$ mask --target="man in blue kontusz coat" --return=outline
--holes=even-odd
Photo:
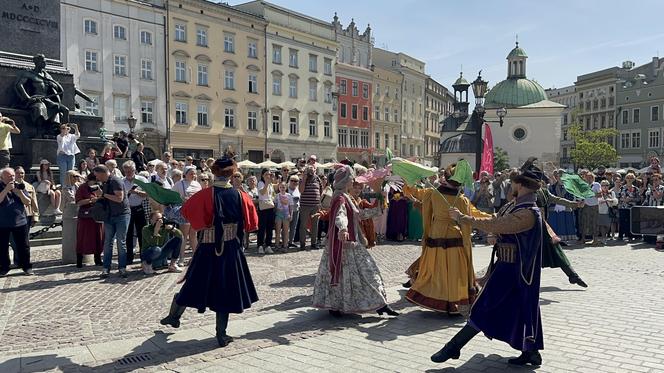
[[[497,242],[494,249],[486,283],[471,309],[468,323],[438,352],[432,356],[431,360],[438,363],[459,358],[461,348],[477,334],[481,331],[488,337],[506,342],[515,349],[521,351],[521,356],[509,360],[509,364],[522,365],[541,365],[542,360],[538,350],[543,349],[543,340],[539,301],[543,230],[541,213],[536,204],[536,194],[543,176],[543,172],[531,163],[524,166],[520,174],[512,179],[512,190],[515,198],[501,209],[496,217],[488,218],[475,218],[465,215],[454,209],[450,209],[450,216],[460,224],[470,224],[474,227],[497,235]]]

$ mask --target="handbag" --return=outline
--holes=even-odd
[[[110,216],[110,207],[106,199],[97,200],[89,210],[89,216],[94,220],[99,223],[106,221]]]

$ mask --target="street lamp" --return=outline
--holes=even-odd
[[[128,124],[130,131],[130,133],[134,133],[134,130],[136,126],[137,120],[133,115],[133,112],[130,112],[130,116],[127,119]]]
[[[471,128],[474,128],[476,132],[476,168],[478,175],[481,167],[481,160],[483,149],[482,131],[484,123],[499,123],[500,127],[502,127],[504,123],[504,118],[507,114],[507,109],[501,107],[496,110],[496,114],[499,119],[498,121],[488,121],[484,119],[485,112],[484,99],[488,89],[488,82],[482,79],[480,70],[477,77],[471,84],[474,95],[476,99],[476,105],[470,119]]]

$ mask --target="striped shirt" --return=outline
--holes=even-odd
[[[306,206],[311,207],[320,205],[321,195],[321,183],[320,179],[317,175],[313,175],[308,177],[305,185],[304,186],[304,190],[301,194],[300,199],[300,206]]]

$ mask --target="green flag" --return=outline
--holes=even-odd
[[[593,197],[596,195],[591,189],[590,185],[587,184],[579,175],[573,174],[564,174],[560,177],[566,190],[566,191],[573,195],[574,197],[583,199]]]
[[[451,178],[451,180],[455,181],[466,187],[471,187],[474,185],[473,176],[473,172],[471,167],[468,161],[464,159],[457,161],[455,168],[454,174]]]
[[[156,202],[163,205],[182,204],[182,198],[178,192],[166,189],[156,183],[148,183],[134,178],[135,185],[136,184],[144,191]]]
[[[392,173],[399,176],[405,180],[407,184],[414,185],[423,178],[426,178],[437,174],[437,172],[432,168],[404,159],[398,157],[392,159]]]
[[[393,156],[393,154],[389,147],[386,147],[386,156],[387,162],[390,162],[392,160]]]

